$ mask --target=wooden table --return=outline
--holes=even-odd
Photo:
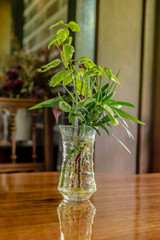
[[[91,199],[91,202],[76,204],[64,203],[61,196],[56,189],[57,189],[59,173],[30,173],[0,174],[0,240],[81,240],[89,240],[92,234],[91,240],[160,240],[160,174],[137,175],[117,175],[97,174],[96,178],[98,190]]]

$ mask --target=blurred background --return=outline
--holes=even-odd
[[[154,0],[32,0],[0,0],[0,125],[0,172],[54,170],[59,171],[61,166],[62,150],[60,133],[50,110],[41,110],[31,115],[25,109],[25,105],[48,97],[53,96],[64,90],[58,87],[51,92],[47,84],[49,79],[60,69],[44,74],[37,74],[37,68],[50,60],[57,58],[58,52],[53,46],[49,52],[47,45],[54,36],[54,31],[48,27],[60,20],[68,21],[73,20],[81,26],[81,34],[74,35],[74,43],[76,50],[76,57],[89,57],[98,64],[111,68],[115,75],[121,68],[119,79],[122,86],[117,91],[116,98],[133,103],[137,107],[129,112],[144,122],[146,126],[139,126],[135,124],[129,124],[130,129],[134,136],[134,141],[130,139],[122,129],[116,127],[117,137],[130,149],[131,155],[114,139],[102,131],[100,137],[96,136],[95,153],[95,170],[100,172],[133,174],[137,173],[160,172],[160,128],[159,124],[160,118],[160,111],[159,107],[160,99],[159,91],[160,87],[160,15],[160,0]],[[60,124],[66,123],[65,117],[62,113],[60,117]]]

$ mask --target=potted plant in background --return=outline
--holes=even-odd
[[[34,106],[29,109],[35,109],[43,107],[51,107],[58,120],[58,115],[63,111],[68,114],[68,119],[71,125],[64,126],[59,126],[62,135],[63,147],[63,160],[58,189],[66,200],[75,201],[87,200],[96,190],[93,167],[93,157],[95,136],[97,132],[100,136],[99,128],[104,129],[108,135],[112,135],[114,137],[129,151],[123,143],[118,139],[113,130],[113,127],[120,125],[125,129],[130,138],[132,137],[125,119],[136,122],[140,124],[145,124],[123,110],[121,106],[136,107],[132,104],[127,102],[114,100],[115,88],[120,85],[120,84],[117,78],[118,74],[115,76],[109,68],[103,67],[96,65],[93,61],[86,57],[81,57],[73,60],[73,54],[75,50],[72,44],[72,38],[69,31],[80,32],[80,28],[77,23],[71,21],[67,24],[61,21],[51,26],[50,29],[54,28],[60,25],[64,26],[55,33],[55,36],[48,46],[49,48],[53,45],[59,49],[61,58],[53,61],[48,64],[41,67],[38,71],[43,72],[56,67],[60,64],[64,64],[65,70],[59,72],[50,79],[49,84],[51,88],[61,84],[64,87],[66,94],[62,95],[58,94],[56,98],[50,99]]]
[[[0,101],[3,102],[3,101],[8,102],[8,107],[13,100],[18,107],[19,105],[18,111],[14,110],[16,126],[16,141],[23,141],[31,139],[31,117],[27,110],[28,102],[30,101],[32,105],[39,102],[38,98],[42,99],[49,93],[49,88],[44,80],[45,76],[43,76],[36,71],[38,67],[45,63],[45,59],[42,60],[38,54],[26,53],[24,49],[15,51],[12,55],[4,55],[0,57]],[[6,122],[5,117],[8,113],[6,109],[2,109],[2,115],[4,124],[4,130],[8,135],[0,139],[0,145],[5,145],[3,146],[9,145],[10,142],[7,139],[9,134],[7,133],[9,118]]]
[[[44,80],[44,76],[42,76],[37,72],[37,68],[46,62],[44,60],[43,62],[37,54],[26,53],[23,49],[13,53],[12,55],[3,55],[3,57],[0,57],[0,97],[15,98],[40,98],[44,97],[44,96],[48,90],[48,86]]]

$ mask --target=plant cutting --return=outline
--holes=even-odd
[[[65,94],[61,96],[60,92],[56,98],[49,99],[34,106],[30,109],[35,109],[45,107],[51,107],[54,112],[58,112],[63,111],[68,114],[68,118],[70,125],[66,126],[60,126],[60,130],[62,135],[63,147],[63,160],[60,179],[58,189],[66,200],[79,201],[88,199],[96,190],[96,186],[94,178],[93,163],[93,147],[96,133],[100,136],[100,128],[104,129],[108,135],[112,135],[114,137],[129,151],[125,145],[119,140],[115,134],[113,127],[121,125],[130,137],[133,138],[125,119],[141,124],[145,124],[122,109],[123,106],[134,108],[135,106],[128,102],[114,100],[115,92],[117,86],[121,86],[118,80],[119,71],[116,76],[112,73],[111,69],[97,65],[90,59],[86,57],[82,57],[74,59],[73,56],[75,50],[72,44],[72,36],[70,36],[70,32],[80,32],[80,28],[78,24],[72,21],[67,24],[61,21],[51,26],[50,29],[54,29],[61,24],[63,26],[55,32],[55,36],[48,46],[50,48],[53,44],[59,51],[61,57],[38,69],[39,72],[44,72],[56,67],[61,64],[66,68],[54,75],[49,81],[49,85],[51,88],[61,84],[65,90]]]

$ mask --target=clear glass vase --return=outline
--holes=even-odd
[[[91,196],[96,190],[96,186],[94,174],[93,163],[94,144],[96,131],[91,128],[92,127],[87,127],[83,129],[79,127],[60,125],[60,129],[62,137],[63,147],[63,159],[60,178],[59,181],[58,190],[63,196],[67,201],[79,201],[88,200]]]

